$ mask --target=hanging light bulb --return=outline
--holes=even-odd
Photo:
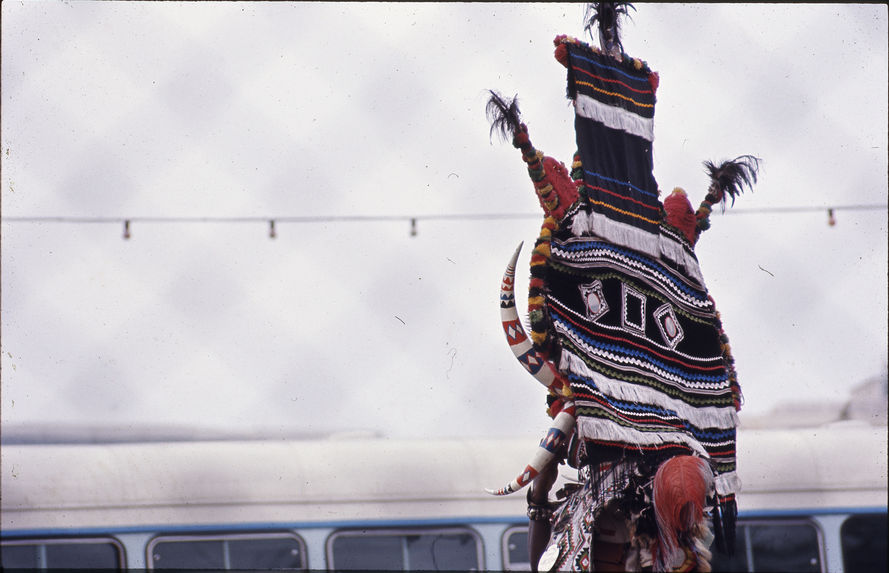
[[[834,211],[832,208],[828,209],[828,225],[832,227],[836,225],[836,220],[834,215]]]
[[[131,238],[130,225],[130,220],[125,220],[124,223],[124,228],[123,237],[126,241],[127,240]]]
[[[269,223],[269,237],[274,240],[277,236],[275,225],[275,220],[270,220]]]
[[[411,218],[411,223],[410,236],[414,238],[417,234],[417,223],[416,218]]]

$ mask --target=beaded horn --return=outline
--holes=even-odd
[[[514,291],[516,264],[523,244],[519,244],[505,270],[501,285],[501,321],[509,345],[519,362],[542,384],[554,394],[560,397],[561,410],[556,414],[551,427],[523,471],[507,485],[497,490],[485,489],[489,493],[496,495],[505,495],[515,492],[529,484],[541,471],[555,459],[557,454],[573,433],[575,424],[574,407],[569,387],[565,384],[554,366],[537,352],[524,330],[516,309]]]
[[[517,312],[514,295],[515,273],[516,264],[523,245],[519,244],[505,270],[501,284],[500,305],[500,312],[503,329],[512,352],[529,373],[551,392],[557,395],[564,395],[566,386],[554,365],[543,357],[534,347],[523,327]]]

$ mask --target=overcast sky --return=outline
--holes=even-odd
[[[547,4],[4,2],[2,12],[2,423],[188,424],[229,429],[262,427],[311,433],[366,429],[391,437],[525,434],[546,428],[544,390],[515,361],[504,339],[499,320],[499,279],[516,244],[536,239],[542,216],[518,150],[490,138],[484,110],[488,88],[517,95],[536,147],[568,163],[575,148],[572,111],[565,97],[565,69],[551,57],[556,34],[583,36],[583,5]],[[664,194],[681,185],[697,206],[709,184],[700,162],[751,153],[763,159],[760,183],[702,236],[696,252],[730,338],[746,403],[740,419],[788,400],[843,402],[854,385],[887,372],[887,9],[886,5],[640,4],[624,26],[623,47],[661,74],[655,120],[655,175]],[[527,297],[527,251],[519,261],[519,307]],[[270,238],[267,219],[276,219],[277,238]],[[834,227],[828,224],[827,208],[836,206]],[[480,218],[500,214],[522,214],[524,218]],[[202,217],[245,221],[195,222]],[[133,219],[125,241],[123,220]]]

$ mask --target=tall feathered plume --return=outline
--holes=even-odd
[[[593,39],[593,30],[598,24],[598,35],[601,49],[610,55],[614,46],[618,47],[622,53],[623,48],[620,38],[620,16],[629,16],[628,9],[636,9],[630,2],[599,2],[586,4],[585,29]]]
[[[710,161],[705,161],[704,166],[711,179],[710,192],[714,194],[716,202],[722,201],[724,208],[725,195],[731,197],[733,206],[735,198],[743,192],[744,186],[752,191],[752,186],[757,181],[760,159],[751,155],[743,155],[732,160],[724,162],[718,166]]]
[[[488,119],[491,124],[490,137],[496,131],[504,141],[514,138],[517,133],[525,130],[522,124],[517,95],[510,101],[505,100],[502,96],[493,90],[489,90],[491,96],[486,107],[486,114]]]

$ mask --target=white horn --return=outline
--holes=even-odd
[[[504,487],[497,490],[486,489],[487,493],[500,496],[507,495],[520,490],[532,481],[556,456],[563,444],[567,443],[573,433],[575,425],[574,402],[568,402],[563,409],[556,416],[551,427],[535,452],[531,460],[522,473]]]
[[[522,325],[516,309],[514,292],[515,274],[515,268],[523,243],[520,243],[507,266],[502,279],[500,300],[502,326],[508,342],[514,354],[521,364],[542,384],[559,395],[563,395],[562,389],[563,385],[554,366],[542,357],[534,348]]]
[[[501,317],[503,328],[512,351],[523,366],[542,384],[564,400],[563,408],[555,417],[552,425],[527,466],[516,478],[504,487],[497,490],[485,489],[489,494],[502,496],[515,492],[526,486],[554,459],[562,445],[566,443],[573,433],[575,426],[575,408],[570,389],[564,384],[555,367],[535,350],[522,325],[516,309],[514,291],[515,268],[522,246],[520,242],[505,270],[501,286]]]

